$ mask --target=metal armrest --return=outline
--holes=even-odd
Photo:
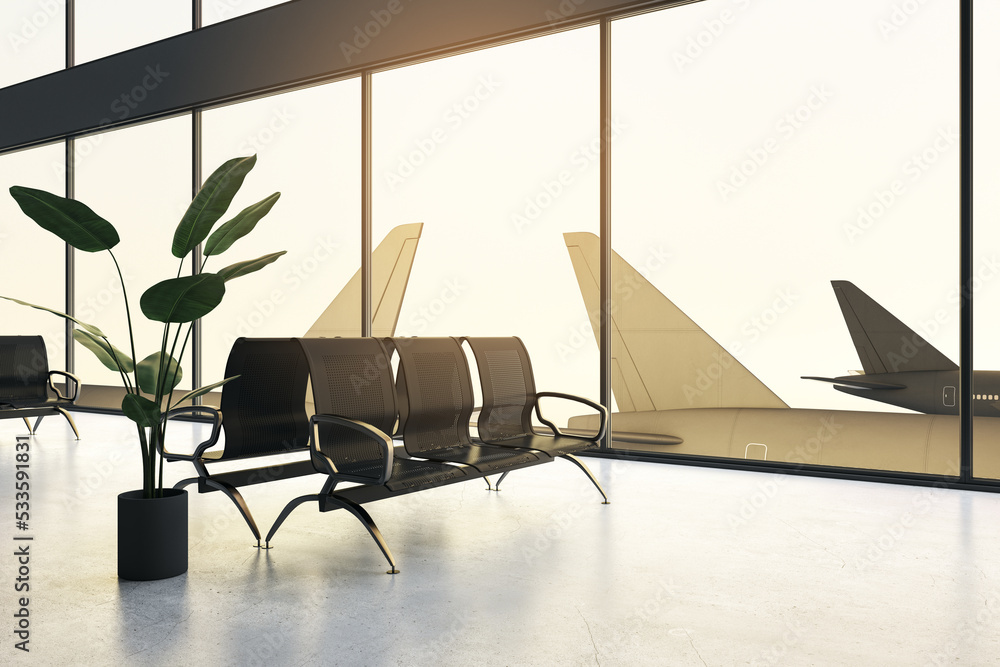
[[[213,419],[213,427],[209,438],[197,446],[192,454],[185,454],[170,452],[166,450],[162,442],[157,443],[160,454],[167,460],[178,460],[195,461],[203,455],[205,451],[217,443],[219,438],[223,418],[220,410],[207,406],[186,406],[171,410],[161,416],[161,423],[165,424],[171,417],[181,414],[204,412],[212,413]]]
[[[584,437],[584,439],[596,442],[602,439],[606,432],[608,411],[604,406],[585,398],[573,395],[556,392],[537,392],[535,395],[536,399],[535,404],[535,412],[539,420],[553,431],[557,435],[562,436],[563,434],[556,426],[542,416],[539,402],[537,399],[544,397],[551,397],[569,400],[583,404],[597,411],[600,415],[600,425],[597,434],[591,437]]]
[[[349,477],[371,479],[374,484],[384,484],[391,476],[394,460],[392,439],[382,431],[364,422],[359,421],[328,414],[315,414],[310,419],[310,438],[309,447],[314,460],[319,462],[326,468],[325,473],[334,476],[343,474],[337,468],[335,463],[323,453],[319,445],[318,427],[319,423],[328,423],[350,428],[369,437],[374,441],[381,445],[384,462],[382,473],[377,477],[370,478],[360,475],[349,475]]]
[[[59,399],[68,400],[75,403],[79,395],[79,390],[81,386],[81,382],[77,376],[63,371],[53,370],[48,373],[48,383],[49,387],[56,395]],[[73,382],[72,396],[64,396],[56,387],[53,382],[53,375],[60,375],[65,377]],[[70,388],[70,384],[68,380],[66,385],[67,393]]]

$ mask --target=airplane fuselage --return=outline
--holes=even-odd
[[[835,388],[844,393],[928,414],[958,415],[958,402],[959,370],[940,370],[852,375],[833,379]],[[1000,417],[1000,371],[975,371],[973,378],[974,387],[973,398],[974,415],[986,417]],[[900,388],[869,388],[849,385],[860,381],[875,384],[896,385]],[[848,384],[836,384],[836,380],[841,380]]]
[[[957,475],[959,462],[959,421],[957,416],[812,409],[730,408],[697,408],[613,413],[612,418],[612,443],[622,449],[721,457],[736,459],[777,461],[796,464],[846,467],[950,475]],[[974,475],[993,478],[1000,477],[1000,426],[1000,419],[978,418],[974,419],[974,434],[977,445],[974,457]],[[667,435],[681,441],[675,444],[651,444],[630,441],[629,433]],[[583,430],[597,428],[596,417],[579,416],[569,419],[569,428]]]

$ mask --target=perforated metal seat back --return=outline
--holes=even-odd
[[[0,404],[7,404],[17,406],[27,404],[44,403],[48,398],[46,386],[49,372],[45,345],[42,336],[0,336]]]
[[[478,421],[479,436],[485,441],[493,442],[519,438],[532,434],[531,413],[536,399],[532,368],[527,352],[521,340],[516,337],[468,337],[468,341],[476,358],[483,391],[483,404]]]
[[[304,449],[308,443],[308,420],[305,410],[305,393],[308,376],[308,365],[302,349],[296,339],[240,338],[233,345],[226,368],[226,377],[238,375],[237,379],[223,386],[221,405],[225,435],[225,446],[222,460],[264,455]]]
[[[455,339],[430,337],[426,338],[397,338],[393,339],[405,377],[406,391],[409,409],[403,433],[405,449],[412,455],[446,447],[471,445],[468,427],[473,408],[473,397],[469,367],[464,354]]]
[[[367,423],[390,435],[396,419],[395,393],[388,354],[380,341],[374,338],[304,338],[299,340],[309,364],[316,414],[328,414]],[[321,451],[339,467],[370,461],[381,463],[383,457],[381,447],[370,438],[351,428],[334,424],[320,423],[318,440]]]

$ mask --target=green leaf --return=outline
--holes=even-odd
[[[119,236],[113,225],[98,215],[83,203],[55,195],[46,191],[14,185],[9,191],[24,213],[34,220],[38,225],[58,236],[74,248],[87,252],[96,252],[112,248],[120,242]]]
[[[235,278],[255,272],[267,265],[273,262],[288,251],[281,251],[250,260],[246,260],[226,267],[220,270],[217,275],[227,282]]]
[[[206,243],[203,254],[207,256],[220,254],[231,247],[234,242],[251,232],[259,221],[269,212],[280,196],[280,193],[276,192],[265,199],[244,209],[232,219],[221,226],[211,235]]]
[[[207,237],[212,227],[226,211],[241,186],[246,175],[253,167],[256,161],[256,155],[248,157],[231,159],[219,167],[206,181],[189,206],[175,232],[172,245],[172,252],[175,257],[183,257]]]
[[[161,413],[160,408],[152,401],[144,397],[129,393],[123,399],[121,406],[125,416],[141,427],[153,427],[158,425]]]
[[[222,300],[225,294],[225,281],[217,274],[206,273],[197,275],[165,280],[147,289],[140,299],[140,308],[147,318],[161,322],[184,323],[193,321],[212,311]]]
[[[84,330],[74,329],[72,333],[75,340],[92,352],[104,366],[115,372],[131,373],[134,369],[134,362],[129,356],[111,344],[105,339],[94,335]],[[115,362],[116,357],[119,363]],[[121,369],[118,364],[121,363]]]
[[[164,355],[158,351],[139,362],[136,366],[136,376],[139,387],[143,392],[153,395],[157,393],[162,356],[167,356],[167,361],[165,371],[167,381],[161,389],[161,394],[166,394],[179,384],[183,374],[178,361],[169,355]]]
[[[215,389],[224,385],[229,382],[238,378],[240,376],[233,376],[220,381],[200,388],[187,393],[175,402],[175,406],[199,396],[205,395]]]
[[[43,306],[33,304],[10,297],[0,296],[0,298],[5,299],[23,305],[51,313],[72,321],[94,335],[104,338],[105,334],[97,327],[83,322],[74,317],[58,311],[53,310]]]

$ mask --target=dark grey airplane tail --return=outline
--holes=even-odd
[[[865,373],[870,374],[916,371],[958,370],[957,365],[861,290],[849,281],[832,281],[833,287]]]

